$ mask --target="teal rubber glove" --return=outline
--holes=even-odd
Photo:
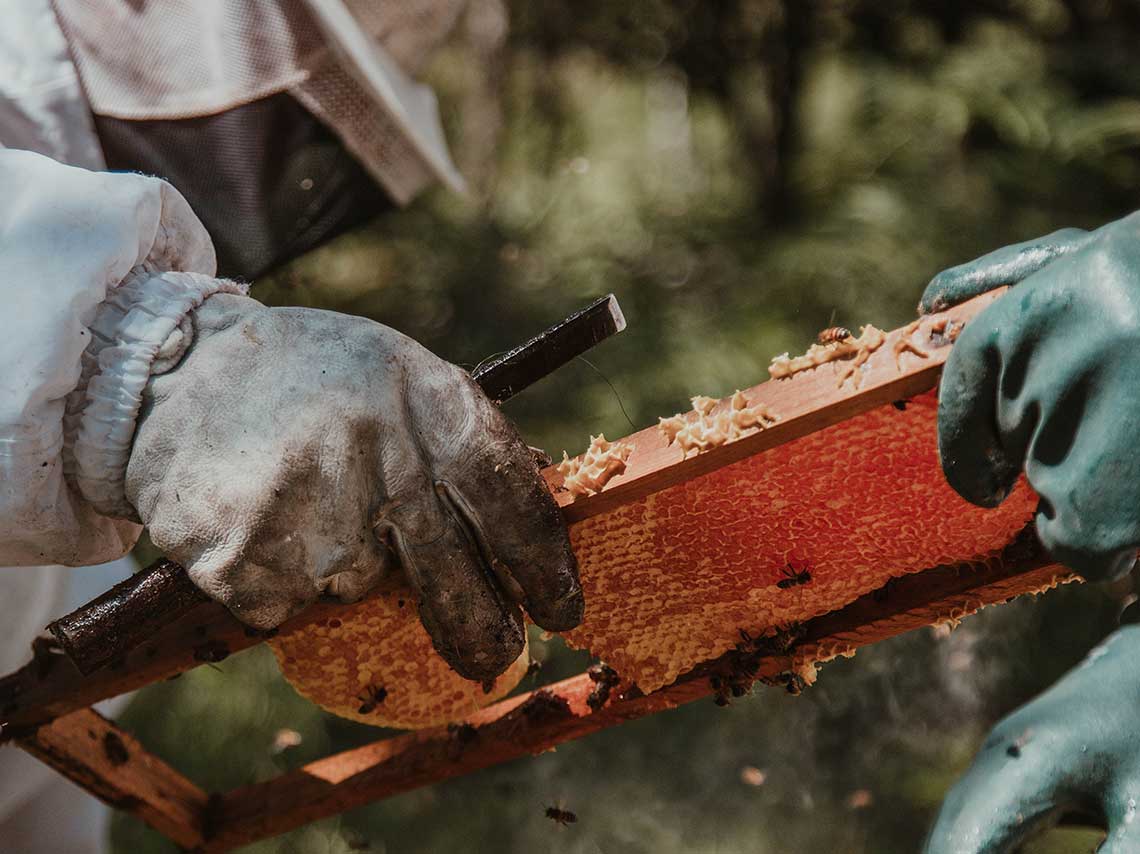
[[[965,327],[945,365],[940,389],[939,444],[943,468],[950,485],[969,502],[993,507],[1006,498],[1022,469],[1040,498],[1035,524],[1041,541],[1054,557],[1090,580],[1116,579],[1131,570],[1140,540],[1140,214],[1135,214],[1093,231],[1062,230],[1035,241],[1010,246],[939,274],[929,283],[919,307],[922,312],[939,311],[1002,285],[1015,286]]]
[[[1136,821],[1140,794],[1140,626],[1130,625],[1117,631],[1090,653],[1086,660],[1038,698],[1014,712],[994,729],[967,774],[951,789],[925,847],[926,854],[998,854],[1017,851],[1020,845],[1067,814],[1076,814],[1107,828],[1108,836],[1099,854],[1135,854],[1140,851],[1140,821]]]

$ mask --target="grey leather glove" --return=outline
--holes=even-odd
[[[362,318],[303,308],[268,308],[242,295],[216,294],[192,314],[193,342],[175,369],[149,379],[126,473],[125,494],[159,548],[185,566],[194,582],[250,626],[272,628],[325,593],[349,602],[362,596],[385,574],[401,568],[419,597],[420,616],[439,653],[463,676],[485,680],[503,671],[521,653],[526,635],[519,605],[543,628],[563,631],[579,624],[585,606],[565,525],[529,451],[513,427],[465,373],[398,332]]]

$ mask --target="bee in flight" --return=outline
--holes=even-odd
[[[547,807],[545,811],[545,816],[560,826],[565,827],[578,821],[578,816],[573,812],[553,805]]]

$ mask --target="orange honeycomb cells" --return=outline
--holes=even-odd
[[[613,443],[606,440],[604,434],[592,436],[588,449],[582,456],[571,459],[564,450],[562,462],[557,464],[556,469],[564,477],[563,484],[564,488],[575,496],[591,495],[600,491],[611,478],[624,472],[632,447],[620,442]]]
[[[587,601],[585,623],[565,636],[572,645],[590,650],[643,690],[654,691],[701,662],[724,653],[738,641],[741,627],[754,634],[831,611],[882,585],[891,577],[986,555],[1003,548],[1031,519],[1037,498],[1022,483],[997,510],[971,506],[952,491],[942,477],[936,451],[936,398],[930,393],[911,400],[903,412],[887,405],[574,525],[571,533]],[[810,572],[810,581],[781,588],[790,566]]]
[[[622,678],[652,692],[698,664],[724,653],[739,641],[739,628],[754,635],[838,609],[896,576],[990,555],[1005,546],[1032,517],[1037,499],[1023,482],[999,508],[988,510],[969,505],[949,488],[941,474],[936,447],[936,400],[933,392],[910,400],[904,411],[887,405],[574,524],[570,529],[588,605],[583,625],[565,635],[572,645],[586,649],[615,668]],[[416,728],[454,720],[505,693],[525,674],[525,656],[500,679],[490,694],[454,674],[434,651],[409,601],[402,609],[393,593],[344,608],[339,617],[271,640],[285,675],[301,693],[336,713],[372,724]],[[359,714],[360,695],[369,685],[385,687],[387,698],[370,714]],[[780,587],[790,571],[801,576],[801,583]]]
[[[286,678],[299,693],[336,715],[376,726],[417,729],[454,721],[509,693],[525,675],[529,662],[528,648],[485,694],[481,684],[466,680],[454,672],[435,651],[410,598],[402,598],[398,593],[386,593],[337,610],[337,616],[281,633],[268,641]],[[384,700],[369,704],[379,689]]]

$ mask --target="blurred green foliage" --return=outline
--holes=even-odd
[[[802,350],[823,325],[903,324],[932,273],[1001,245],[1067,226],[1094,226],[1134,209],[1140,180],[1140,65],[1133,58],[1140,8],[1112,0],[980,0],[974,2],[883,0],[660,0],[473,1],[464,22],[431,67],[456,157],[473,188],[467,198],[436,192],[321,249],[254,286],[259,299],[361,313],[398,327],[450,360],[472,366],[606,292],[617,292],[630,322],[628,331],[534,387],[507,407],[533,445],[576,452],[599,430],[616,437],[638,428],[683,407],[692,393],[722,395],[761,380],[773,353]],[[818,684],[798,699],[765,689],[722,710],[707,701],[617,728],[545,755],[405,795],[252,847],[255,852],[445,852],[914,852],[941,798],[995,719],[1051,682],[1113,626],[1115,603],[1103,589],[1069,588],[972,617],[947,639],[917,632],[824,667]],[[378,737],[377,732],[324,715],[283,685],[262,649],[141,692],[125,717],[144,742],[213,790],[268,777],[307,759]],[[118,852],[169,851],[151,832],[120,818],[112,834]],[[534,639],[548,680],[581,670],[582,656]],[[1091,837],[1070,831],[1042,842],[1035,854],[1088,851]],[[560,830],[542,815],[556,801],[578,813],[579,824]],[[281,730],[296,731],[301,743],[282,747]]]

